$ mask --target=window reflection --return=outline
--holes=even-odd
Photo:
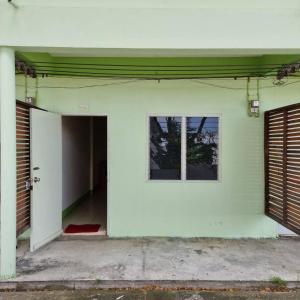
[[[218,117],[189,117],[186,119],[187,127],[187,158],[186,165],[187,163],[186,178],[189,180],[218,180]]]
[[[150,179],[181,179],[181,117],[150,117]]]

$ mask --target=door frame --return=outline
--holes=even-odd
[[[110,148],[109,121],[109,115],[106,113],[68,113],[64,113],[56,112],[62,116],[60,117],[106,117],[107,135],[107,171],[106,169],[107,175],[107,180],[106,187],[107,191],[106,196],[107,205],[106,216],[107,222],[106,227],[106,236],[109,237],[110,235],[110,187]]]

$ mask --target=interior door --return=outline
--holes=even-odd
[[[31,207],[31,227],[30,250],[33,251],[44,245],[61,234],[62,228],[62,148],[61,125],[61,116],[57,114],[44,111],[32,108],[30,113],[31,121],[31,172],[32,176]]]

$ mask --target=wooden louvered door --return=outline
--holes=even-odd
[[[270,217],[287,228],[300,235],[300,104],[296,104],[265,112],[265,213]]]
[[[16,106],[16,131],[17,165],[17,204],[16,211],[17,215],[16,234],[17,236],[24,232],[30,225],[30,199],[31,195],[29,186],[26,186],[26,181],[30,180],[30,107],[28,104],[17,101]]]

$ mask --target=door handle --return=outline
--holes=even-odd
[[[33,180],[34,182],[35,183],[40,182],[40,178],[36,177],[35,176]]]

